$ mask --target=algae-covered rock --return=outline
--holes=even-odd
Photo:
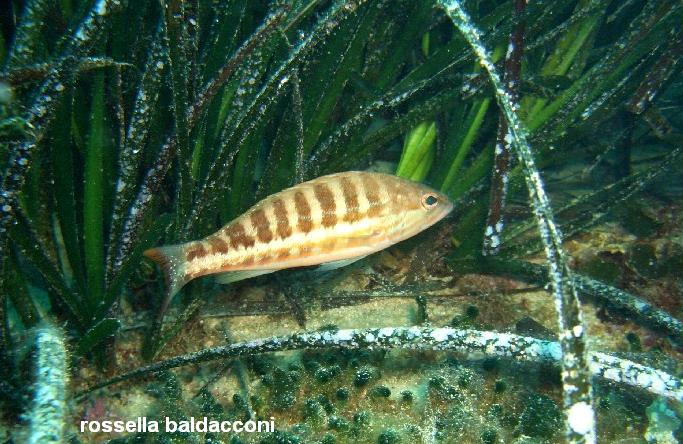
[[[618,216],[620,225],[633,234],[641,238],[653,235],[662,227],[662,223],[657,220],[656,216],[648,206],[643,202],[638,201],[636,202],[628,202],[624,205],[620,205],[615,209]]]
[[[644,436],[648,443],[665,444],[675,444],[679,442],[675,435],[681,425],[681,421],[673,410],[668,407],[666,399],[660,397],[654,400],[646,410],[649,423]]]
[[[358,369],[355,374],[354,379],[354,385],[357,387],[361,387],[366,385],[370,381],[374,374],[374,370],[370,367],[365,366]]]
[[[598,254],[578,264],[577,271],[582,274],[585,274],[591,277],[605,282],[609,284],[617,285],[623,273],[622,267],[617,261],[621,256],[616,258],[608,254]]]
[[[496,429],[488,428],[483,431],[482,432],[480,436],[482,444],[493,444],[497,442],[497,433]]]
[[[628,251],[629,264],[637,273],[644,277],[651,278],[657,278],[662,276],[666,270],[659,264],[656,252],[655,245],[648,243],[639,243],[632,246]]]
[[[340,401],[345,401],[349,398],[350,392],[348,388],[346,387],[340,387],[336,390],[335,395],[336,399]]]
[[[396,430],[392,429],[387,429],[380,433],[377,440],[377,444],[398,444],[400,441],[400,435]]]
[[[330,434],[325,434],[327,435],[324,435],[321,441],[320,440],[321,444],[335,444],[337,441],[336,437],[334,435]]]
[[[563,418],[560,410],[555,401],[544,395],[534,394],[528,400],[520,417],[519,427],[522,434],[529,436],[549,439],[553,437],[558,431],[562,430]]]
[[[370,390],[370,395],[375,398],[389,398],[391,395],[391,390],[387,387],[383,385],[379,385],[374,387]]]
[[[409,390],[404,390],[400,393],[401,399],[402,401],[408,403],[412,403],[414,398],[413,392]]]
[[[304,403],[303,412],[303,416],[305,420],[309,420],[313,422],[318,422],[325,416],[325,412],[323,408],[317,400],[313,399],[307,399]]]

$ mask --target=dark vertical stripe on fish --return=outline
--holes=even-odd
[[[304,194],[300,191],[296,191],[294,198],[295,198],[295,207],[297,214],[298,218],[297,225],[299,230],[305,233],[312,231],[313,225],[311,219],[311,209],[309,204]]]
[[[241,222],[235,222],[229,226],[225,229],[225,233],[230,239],[230,245],[234,248],[238,248],[242,246],[246,248],[252,247],[255,243],[255,239],[253,237],[246,234],[244,227]]]
[[[211,236],[206,239],[211,247],[211,252],[214,254],[223,254],[228,253],[229,250],[228,243],[219,236]]]
[[[327,185],[323,183],[314,185],[314,194],[320,205],[322,212],[322,225],[325,227],[330,227],[335,225],[337,220],[336,213],[336,205],[334,195]]]
[[[284,239],[288,238],[292,234],[292,230],[289,223],[288,215],[287,210],[284,203],[281,199],[275,199],[273,202],[274,213],[276,220],[277,226],[276,231],[279,238]]]
[[[361,217],[359,210],[358,196],[356,188],[353,182],[349,177],[343,176],[341,179],[341,186],[346,208],[346,213],[344,217],[344,221],[349,222],[353,222],[359,220]]]
[[[401,181],[396,183],[396,193],[399,198],[397,200],[400,205],[400,211],[416,210],[421,208],[420,199],[412,198],[412,187],[410,183],[406,183]]]
[[[367,216],[370,217],[376,217],[382,214],[382,205],[381,198],[379,192],[379,185],[375,179],[366,174],[361,175],[366,198],[367,198],[369,205]]]
[[[202,258],[208,254],[204,247],[201,243],[193,243],[189,248],[186,253],[186,260],[191,261],[197,258]]]
[[[259,241],[263,243],[267,243],[271,241],[273,237],[272,231],[270,229],[270,224],[263,209],[260,208],[255,210],[250,214],[250,218],[252,226],[256,229],[257,233],[257,237]]]

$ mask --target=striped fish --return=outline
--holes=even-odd
[[[200,276],[221,273],[218,282],[227,283],[288,268],[319,265],[326,270],[346,265],[419,233],[442,219],[452,210],[453,206],[446,196],[424,185],[391,175],[371,172],[344,172],[316,178],[269,196],[213,234],[201,240],[146,250],[144,255],[159,264],[167,277],[170,298],[189,281]]]

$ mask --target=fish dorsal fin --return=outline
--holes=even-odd
[[[325,272],[334,270],[351,264],[366,257],[367,255],[355,257],[352,258],[333,261],[324,263],[314,270],[316,272]]]
[[[215,279],[217,283],[223,284],[227,284],[243,280],[277,271],[279,270],[274,269],[268,269],[264,270],[263,269],[259,270],[244,270],[232,271],[221,273],[216,275]]]

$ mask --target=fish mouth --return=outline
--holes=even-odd
[[[436,212],[433,218],[434,222],[432,224],[437,222],[445,218],[451,214],[454,208],[454,204],[447,196],[442,193],[439,193],[439,197],[444,203]]]
[[[438,220],[440,220],[447,217],[448,216],[453,212],[454,208],[454,204],[449,200],[448,199],[448,204],[444,209],[442,214],[439,218]]]
[[[449,203],[448,207],[444,208],[438,216],[434,218],[434,221],[429,225],[433,225],[448,217],[448,216],[452,214],[454,208],[453,204],[449,202]]]

